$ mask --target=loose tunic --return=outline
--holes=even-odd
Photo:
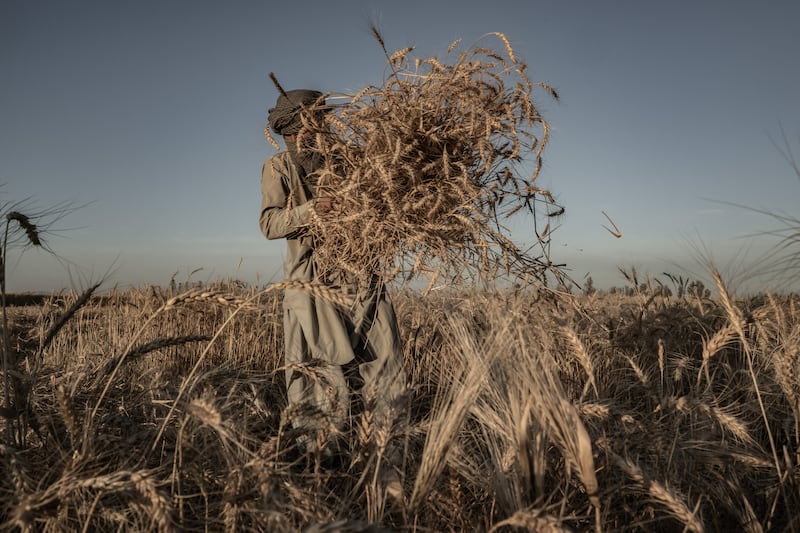
[[[376,284],[360,291],[351,285],[333,281],[333,288],[343,292],[356,301],[353,309],[342,310],[328,300],[301,289],[286,289],[284,296],[284,335],[287,389],[290,404],[308,403],[331,416],[338,426],[343,422],[350,407],[349,369],[357,368],[360,379],[367,391],[374,391],[377,410],[385,412],[401,393],[404,386],[402,347],[394,309],[383,287]],[[289,152],[280,152],[264,162],[261,179],[262,203],[260,222],[261,232],[269,239],[287,239],[287,251],[284,264],[285,279],[320,283],[313,258],[313,242],[306,229],[311,217],[313,190],[303,178],[303,171],[293,162]],[[307,363],[322,363],[309,370]],[[314,422],[306,419],[302,424],[316,426]]]

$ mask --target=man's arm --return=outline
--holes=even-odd
[[[311,202],[307,202],[301,205],[293,207],[287,207],[289,193],[288,186],[280,173],[275,170],[273,161],[269,159],[264,164],[262,168],[261,188],[262,192],[262,207],[260,217],[260,227],[263,234],[269,239],[296,238],[302,235],[310,219]]]

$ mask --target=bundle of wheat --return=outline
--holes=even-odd
[[[355,94],[331,94],[303,116],[303,127],[298,135],[300,148],[322,152],[325,163],[316,180],[316,195],[331,197],[333,208],[316,216],[310,230],[318,244],[315,257],[321,272],[342,272],[361,279],[377,274],[386,282],[400,276],[409,279],[421,274],[431,275],[431,283],[445,275],[451,282],[507,274],[544,279],[549,271],[561,279],[562,271],[548,259],[549,224],[543,230],[541,217],[563,213],[549,192],[534,185],[542,164],[541,155],[548,138],[548,126],[531,97],[537,87],[557,99],[554,89],[543,83],[532,83],[526,75],[526,65],[517,58],[507,38],[501,33],[487,34],[502,43],[503,53],[475,45],[459,52],[460,40],[451,44],[446,54],[455,61],[411,58],[412,47],[389,54],[378,31],[373,31],[388,60],[385,81],[381,87],[367,86]],[[509,237],[500,220],[521,210],[533,215],[537,252],[522,251]],[[526,163],[533,166],[523,176],[521,170]]]

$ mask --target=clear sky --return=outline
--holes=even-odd
[[[720,202],[730,202],[800,216],[800,181],[772,143],[784,128],[796,153],[800,152],[800,6],[796,0],[752,1],[602,1],[418,0],[260,1],[154,0],[120,1],[3,0],[0,4],[0,172],[0,203],[28,199],[26,208],[43,208],[66,201],[83,206],[53,226],[66,230],[48,236],[49,246],[71,264],[71,277],[62,263],[43,251],[11,249],[7,288],[14,290],[52,290],[111,272],[107,285],[167,284],[175,271],[177,281],[204,280],[235,278],[263,283],[280,279],[284,242],[264,240],[258,229],[260,165],[274,150],[262,137],[266,115],[278,95],[267,74],[273,70],[285,87],[351,92],[382,80],[386,60],[368,30],[376,22],[390,50],[415,45],[419,57],[442,56],[455,38],[471,42],[488,32],[505,32],[533,80],[550,83],[562,96],[561,104],[542,99],[543,112],[553,131],[540,181],[567,208],[565,217],[553,236],[552,259],[567,263],[575,280],[591,275],[597,285],[624,284],[616,266],[636,266],[640,272],[680,274],[695,267],[691,246],[705,245],[721,263],[746,247],[753,254],[764,241],[752,243],[741,236],[777,226],[764,216]],[[602,227],[609,224],[602,212],[608,213],[624,235],[618,240]],[[524,219],[510,224],[516,239],[526,239]]]

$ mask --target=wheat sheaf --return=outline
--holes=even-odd
[[[549,219],[564,212],[548,191],[534,184],[542,167],[542,156],[550,130],[532,96],[537,89],[557,100],[557,94],[548,84],[531,82],[526,73],[526,65],[516,57],[507,37],[500,33],[487,34],[474,45],[460,51],[460,40],[450,44],[445,58],[413,58],[413,46],[389,54],[378,31],[373,31],[388,60],[383,86],[368,86],[353,94],[329,93],[302,115],[303,127],[298,135],[298,149],[322,152],[324,163],[316,178],[316,196],[327,196],[333,200],[333,209],[315,215],[309,230],[317,242],[316,261],[322,272],[338,272],[362,280],[378,274],[384,283],[397,278],[411,279],[421,275],[453,282],[505,275],[543,280],[550,273],[561,279],[563,272],[549,260]],[[512,240],[503,224],[506,218],[520,211],[532,216],[534,245],[525,251]],[[497,39],[500,51],[481,46],[485,40]]]

